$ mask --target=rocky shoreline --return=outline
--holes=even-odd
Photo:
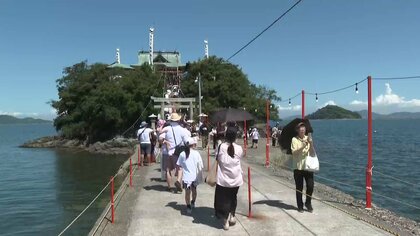
[[[118,137],[104,142],[98,142],[91,144],[87,144],[80,140],[73,139],[71,140],[58,136],[50,136],[46,137],[43,137],[33,140],[26,142],[19,147],[26,148],[47,148],[70,149],[74,149],[86,151],[92,153],[98,154],[113,155],[132,155],[134,151],[134,147],[137,143],[137,139],[130,139]]]

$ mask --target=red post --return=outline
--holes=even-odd
[[[372,197],[371,199],[372,187],[372,91],[371,76],[368,76],[368,159],[366,171],[366,209],[371,209],[371,205]]]
[[[305,117],[305,93],[303,89],[301,93],[302,97],[302,102],[300,103],[302,103],[301,107],[302,111],[302,119],[306,118]]]
[[[140,155],[141,149],[139,144],[139,147],[137,151],[137,159],[138,157],[137,164],[137,169],[140,169]]]
[[[248,217],[251,218],[252,218],[252,207],[251,190],[251,174],[250,167],[248,167],[248,194],[249,208]]]
[[[269,126],[270,120],[270,102],[268,99],[266,102],[266,137],[266,159],[265,166],[268,167],[269,167],[270,161],[270,130]]]
[[[111,222],[113,225],[114,221],[114,178],[112,175],[110,182],[111,180]]]
[[[132,182],[132,160],[130,156],[130,187],[133,187]]]
[[[208,166],[207,171],[209,171],[210,167],[210,147],[211,146],[207,145],[207,168]]]
[[[245,119],[244,122],[244,155],[246,158],[247,144],[247,134],[248,136],[247,128],[247,124]]]

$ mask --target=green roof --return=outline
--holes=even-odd
[[[175,51],[171,52],[169,52],[155,51],[153,55],[154,56],[153,61],[154,65],[162,65],[168,67],[182,67],[186,65],[181,63],[181,55],[180,53]],[[144,64],[149,64],[149,52],[147,51],[140,51],[138,54],[138,64],[132,65],[133,66],[140,66]]]
[[[115,68],[130,69],[135,69],[131,67],[131,66],[123,64],[118,63],[114,63],[106,67],[109,68]]]

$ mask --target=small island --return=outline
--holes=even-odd
[[[48,123],[52,123],[52,121],[28,117],[26,118],[18,118],[13,116],[7,115],[0,115],[0,124],[33,124]]]
[[[308,119],[360,119],[362,118],[360,114],[359,113],[350,111],[338,106],[334,105],[328,105],[307,116],[305,117]]]

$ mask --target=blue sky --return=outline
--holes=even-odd
[[[275,1],[193,1],[80,1],[62,1],[56,0],[28,1],[1,0],[0,8],[0,114],[28,115],[52,118],[51,107],[46,103],[52,99],[58,99],[54,81],[61,76],[63,68],[86,59],[90,62],[114,62],[115,48],[120,48],[122,63],[136,63],[136,51],[148,48],[148,27],[155,27],[155,50],[177,50],[181,52],[184,62],[202,57],[204,53],[203,40],[209,39],[210,54],[227,58],[295,2],[291,0]],[[322,92],[351,84],[368,76],[385,77],[420,75],[420,22],[420,1],[362,0],[347,1],[343,0],[303,0],[293,11],[240,54],[230,61],[240,66],[254,83],[265,85],[277,90],[279,95],[284,99],[294,95],[302,89],[313,92]],[[374,81],[374,110],[383,113],[407,110],[420,112],[420,95],[418,91],[420,80],[404,81]],[[320,97],[317,104],[314,97],[307,97],[307,111],[311,112],[327,103],[332,103],[356,110],[364,109],[366,105],[366,84],[362,84],[358,95],[352,89],[339,93]],[[290,107],[286,102],[281,104],[281,116],[298,114],[300,100],[295,99]]]

